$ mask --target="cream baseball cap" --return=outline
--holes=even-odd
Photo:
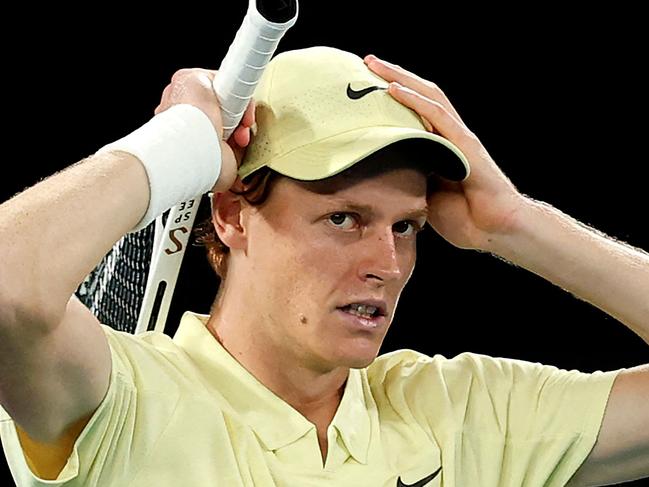
[[[371,71],[360,56],[339,49],[325,46],[314,47],[284,52],[277,55],[269,62],[253,94],[256,105],[256,123],[253,127],[251,140],[238,172],[242,180],[265,165],[286,176],[300,180],[316,180],[326,178],[341,172],[378,150],[396,142],[412,139],[417,155],[430,162],[431,171],[449,180],[462,181],[468,177],[470,169],[467,159],[458,147],[445,138],[427,131],[419,115],[393,98],[387,91],[388,82]]]

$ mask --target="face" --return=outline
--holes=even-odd
[[[260,207],[245,206],[247,239],[244,268],[250,282],[250,312],[260,316],[263,324],[259,331],[276,352],[286,354],[311,368],[326,371],[338,367],[365,367],[374,360],[392,320],[399,297],[414,268],[416,256],[416,234],[426,223],[426,177],[416,169],[401,168],[358,179],[343,174],[326,180],[305,183],[281,177],[276,181],[265,204]],[[340,307],[369,300],[382,301],[384,316],[365,321]]]

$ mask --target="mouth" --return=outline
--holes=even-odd
[[[386,324],[387,320],[387,308],[384,302],[380,301],[370,300],[351,303],[337,308],[338,311],[349,325],[357,329],[375,329],[381,327]]]
[[[369,302],[360,302],[356,303],[353,303],[337,308],[345,312],[358,316],[366,318],[372,318],[386,315],[385,305],[379,302],[374,302],[374,304],[369,304]]]

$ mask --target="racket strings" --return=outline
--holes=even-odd
[[[128,234],[118,241],[102,260],[84,280],[80,285],[75,293],[80,300],[96,315],[100,322],[118,330],[133,333],[137,324],[139,314],[144,296],[153,250],[155,221],[140,231],[132,234]]]

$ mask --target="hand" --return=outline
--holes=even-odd
[[[246,148],[250,142],[250,128],[255,124],[255,102],[251,100],[240,123],[226,142],[222,141],[223,135],[223,125],[219,103],[212,86],[213,79],[218,75],[218,71],[195,68],[178,70],[172,77],[170,84],[166,86],[162,94],[160,103],[153,113],[157,114],[176,104],[186,103],[195,106],[203,111],[209,117],[218,133],[222,154],[222,164],[221,173],[213,189],[214,192],[225,192],[232,186],[237,176],[237,169],[244,157]]]
[[[517,224],[516,219],[527,200],[501,171],[476,136],[470,131],[443,92],[438,86],[398,66],[368,55],[364,60],[369,69],[390,83],[388,92],[398,101],[419,114],[427,131],[441,135],[455,144],[467,157],[471,170],[470,176],[462,182],[453,182],[434,175],[436,188],[428,198],[428,223],[445,239],[459,248],[489,250],[490,243],[499,236],[513,231]]]

